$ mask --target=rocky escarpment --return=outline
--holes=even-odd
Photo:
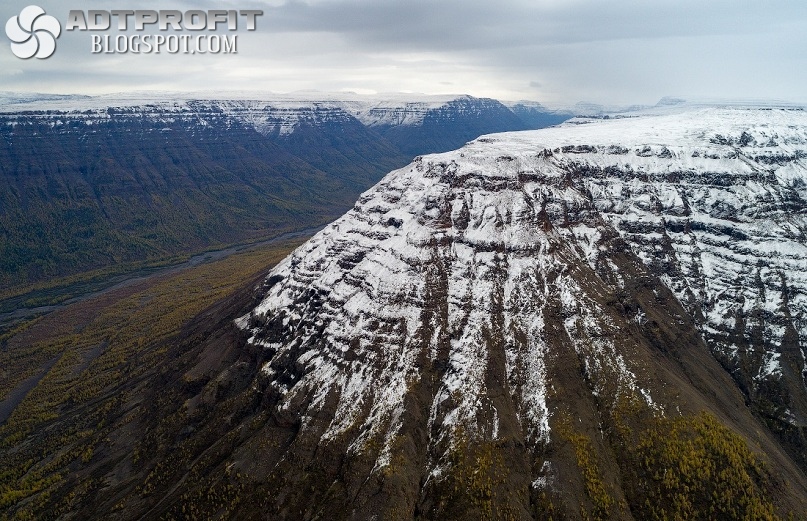
[[[272,469],[270,512],[289,519],[298,511],[326,518],[539,518],[552,516],[644,519],[658,515],[773,516],[807,512],[802,438],[805,392],[803,376],[807,310],[805,222],[807,119],[801,111],[713,109],[671,115],[573,124],[543,131],[485,136],[455,152],[424,157],[390,175],[362,196],[354,208],[287,258],[265,279],[262,303],[238,321],[264,362],[255,388],[269,413],[267,428],[286,441],[264,452],[263,464]],[[256,464],[239,464],[246,474]]]
[[[92,276],[139,269],[145,263],[162,263],[180,256],[322,225],[346,211],[358,195],[391,170],[407,164],[415,154],[453,149],[484,133],[532,128],[498,101],[468,97],[396,97],[376,99],[355,95],[312,93],[212,99],[153,94],[125,96],[43,96],[41,100],[0,94],[0,289],[93,272]],[[52,297],[33,294],[23,299],[27,302],[46,302]],[[0,308],[16,309],[17,303],[0,303]]]

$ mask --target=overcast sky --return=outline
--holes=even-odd
[[[137,90],[255,90],[279,92],[302,90],[377,92],[465,93],[508,100],[527,99],[560,105],[583,101],[611,104],[654,103],[665,95],[705,98],[763,98],[807,102],[807,3],[803,0],[780,1],[704,0],[362,0],[169,0],[158,3],[129,0],[74,1],[66,0],[3,0],[0,10],[1,25],[31,2],[41,6],[64,26],[69,9],[263,9],[254,32],[238,30],[238,55],[91,55],[89,32],[62,32],[55,55],[45,60],[21,60],[12,55],[9,40],[0,32],[0,90],[88,94]],[[99,34],[119,34],[116,29]]]

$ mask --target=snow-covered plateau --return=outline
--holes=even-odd
[[[22,117],[28,120],[34,118],[57,125],[80,120],[90,124],[106,121],[124,116],[171,122],[178,120],[203,123],[211,117],[227,118],[240,123],[245,123],[264,134],[290,135],[302,122],[317,123],[354,118],[367,127],[420,126],[428,116],[439,117],[441,111],[450,110],[453,118],[482,113],[492,104],[501,106],[497,101],[463,95],[450,95],[438,96],[396,93],[367,96],[351,93],[298,92],[287,94],[248,92],[173,93],[147,92],[89,96],[67,95],[26,95],[0,92],[0,121],[10,125]],[[542,106],[533,103],[530,108],[547,112]]]

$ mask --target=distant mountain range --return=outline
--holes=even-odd
[[[349,208],[357,197],[390,170],[404,165],[416,155],[453,149],[484,133],[537,128],[559,123],[571,116],[531,102],[505,104],[496,100],[466,96],[392,96],[371,98],[350,94],[301,93],[293,95],[184,96],[169,94],[136,94],[110,96],[43,95],[0,93],[0,289],[96,270],[120,269],[125,265],[159,261],[230,244],[256,240],[286,232],[325,224]]]

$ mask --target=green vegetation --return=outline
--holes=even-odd
[[[609,518],[615,501],[604,483],[597,454],[590,438],[586,435],[573,429],[571,419],[566,413],[559,418],[558,434],[561,439],[570,442],[574,450],[577,465],[582,475],[585,492],[588,499],[593,507],[590,511],[581,504],[581,516],[585,519],[599,520]]]
[[[627,504],[616,496],[616,490],[610,489],[603,473],[603,461],[609,455],[598,451],[590,436],[575,430],[575,424],[566,413],[559,414],[553,427],[558,439],[571,445],[580,474],[585,495],[581,502],[581,518],[595,520],[619,518],[621,512],[629,511],[635,520],[666,521],[709,519],[770,521],[779,519],[771,499],[773,483],[763,461],[749,447],[746,440],[722,424],[710,413],[669,417],[660,416],[638,399],[624,399],[613,413],[613,435],[607,438],[620,469],[621,485]],[[543,515],[547,518],[554,512],[553,502],[546,495],[539,497]]]
[[[155,519],[191,519],[228,518],[274,506],[272,478],[256,484],[254,476],[239,474],[247,450],[235,462],[232,456],[245,440],[253,440],[259,452],[280,453],[285,440],[270,429],[260,437],[250,438],[271,423],[262,402],[267,396],[253,387],[255,362],[243,376],[216,374],[215,378],[189,374],[209,330],[202,319],[191,320],[205,314],[287,254],[295,243],[236,254],[217,262],[161,276],[102,298],[77,304],[2,333],[6,349],[0,352],[0,391],[4,397],[25,378],[42,375],[0,429],[0,519],[55,519],[96,505],[111,488],[128,495],[111,498],[103,511],[150,512]],[[552,453],[555,458],[567,452],[572,473],[579,471],[580,517],[587,519],[615,519],[628,510],[636,520],[728,519],[778,520],[772,501],[773,485],[765,464],[743,439],[709,414],[664,417],[649,409],[642,400],[626,398],[603,423],[603,435],[579,430],[579,423],[560,413],[553,418],[553,443],[566,444]],[[521,514],[514,506],[527,503],[529,490],[515,486],[519,477],[507,463],[508,442],[471,439],[458,431],[440,479],[433,481],[428,515],[441,519],[517,519]],[[343,489],[322,496],[329,472],[310,467],[289,504],[305,506],[312,496],[320,505],[344,502]],[[531,505],[537,517],[563,519],[561,491],[541,491]],[[382,473],[390,483],[407,471],[402,439],[395,438],[390,465]],[[113,488],[107,481],[116,465],[123,465],[129,488]],[[388,518],[404,518],[412,514],[390,509]],[[381,446],[377,439],[367,449],[375,455]],[[145,394],[145,386],[159,388],[159,392]],[[183,402],[199,399],[192,408]]]
[[[226,469],[221,478],[204,477],[199,479],[200,486],[182,495],[179,502],[166,514],[159,518],[166,521],[178,519],[190,520],[229,519],[233,517],[241,503],[245,488],[239,475]]]
[[[620,455],[619,463],[622,471],[623,486],[634,517],[653,521],[699,519],[730,519],[769,520],[779,519],[771,502],[772,482],[763,459],[750,449],[745,439],[722,424],[711,413],[666,417],[649,410],[641,399],[623,399],[613,414],[615,447]]]
[[[494,441],[471,441],[464,433],[459,432],[448,454],[449,465],[445,476],[436,485],[435,495],[438,499],[433,519],[455,519],[514,520],[518,518],[510,503],[517,491],[508,486],[510,470],[504,462],[500,448]]]
[[[129,275],[135,272],[142,273],[179,263],[188,259],[191,255],[176,255],[156,261],[148,261],[121,263],[116,265],[63,277],[57,277],[34,283],[13,286],[0,292],[0,312],[9,312],[21,307],[33,307],[59,304],[75,296],[77,286],[82,288],[82,293],[103,288],[109,280],[121,275]]]
[[[633,510],[637,518],[656,521],[683,519],[738,519],[771,520],[777,519],[773,506],[766,494],[767,476],[764,466],[742,438],[721,424],[711,415],[704,412],[695,416],[672,418],[660,418],[640,434],[633,453],[635,486],[632,499]]]
[[[289,253],[300,241],[237,254],[216,262],[160,277],[129,290],[110,302],[111,297],[72,305],[50,316],[7,333],[8,350],[0,352],[0,366],[9,374],[34,375],[46,360],[56,360],[0,428],[0,519],[55,518],[67,512],[84,497],[89,497],[104,484],[82,474],[99,453],[109,453],[116,441],[113,434],[135,419],[132,412],[140,399],[135,385],[150,374],[159,373],[180,331],[189,320],[258,276]],[[156,479],[159,470],[152,471]]]
[[[148,120],[123,114],[87,126],[79,116],[53,115],[15,116],[15,124],[0,129],[0,301],[33,292],[30,296],[14,300],[14,307],[50,304],[70,297],[52,287],[69,284],[70,278],[93,279],[164,263],[194,253],[255,241],[327,223],[348,209],[358,195],[392,169],[404,165],[409,158],[361,127],[347,132],[320,133],[298,143],[284,143],[211,115],[202,125],[196,115],[185,121]],[[50,126],[54,120],[67,124]],[[338,134],[340,141],[328,140]]]

